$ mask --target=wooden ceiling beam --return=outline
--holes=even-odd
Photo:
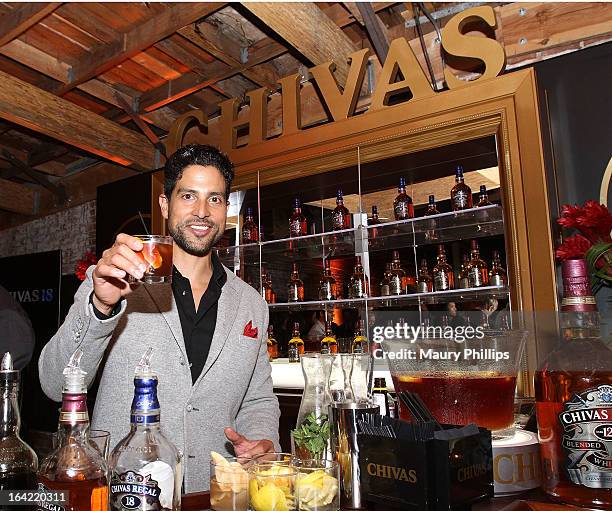
[[[199,23],[182,28],[178,33],[219,60],[233,68],[237,69],[249,79],[258,85],[274,89],[277,85],[276,82],[280,77],[274,68],[270,65],[265,76],[258,73],[246,67],[248,60],[242,61],[242,53],[245,49],[248,58],[248,48],[242,48],[237,42],[223,34],[218,27],[204,21],[205,22]]]
[[[357,8],[361,15],[368,35],[374,47],[375,52],[382,66],[389,50],[389,41],[386,28],[374,11],[371,2],[360,2],[356,4]]]
[[[308,59],[312,64],[317,65],[330,61],[334,61],[336,65],[336,75],[338,82],[343,84],[348,76],[349,66],[345,58],[359,49],[337,25],[318,7],[313,3],[296,3],[244,2],[243,6]]]
[[[146,21],[130,31],[123,34],[120,39],[110,44],[101,45],[96,48],[85,58],[80,59],[79,63],[72,67],[66,82],[56,91],[57,95],[62,95],[82,83],[101,74],[172,34],[186,25],[208,15],[222,7],[222,3],[211,2],[205,3],[177,3],[160,14]]]
[[[25,32],[31,27],[46,17],[59,7],[62,3],[48,3],[42,2],[40,3],[24,3],[10,11],[0,16],[0,47],[5,45],[18,37]]]
[[[126,129],[103,117],[0,71],[0,117],[96,155],[124,165],[134,164],[147,169],[152,168],[154,164],[154,151],[145,137],[131,130]]]
[[[0,179],[0,189],[2,189],[2,193],[0,193],[0,209],[26,215],[33,215],[37,213],[37,192],[26,186],[4,179]]]

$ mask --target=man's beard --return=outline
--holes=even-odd
[[[200,238],[196,237],[195,240],[187,239],[186,230],[190,223],[184,223],[176,225],[175,227],[168,223],[168,230],[174,241],[182,250],[191,255],[201,257],[207,255],[215,244],[220,240],[223,235],[223,231],[217,225],[210,222],[190,222],[196,224],[200,224],[204,223],[210,227],[208,235],[204,238]]]

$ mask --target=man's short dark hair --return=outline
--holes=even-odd
[[[226,183],[225,191],[226,201],[229,197],[230,190],[234,175],[234,168],[232,163],[226,155],[213,146],[207,145],[202,145],[192,144],[181,147],[174,153],[170,157],[166,162],[164,174],[164,192],[169,201],[178,180],[182,177],[183,172],[188,166],[192,165],[211,166],[217,169],[222,175]]]

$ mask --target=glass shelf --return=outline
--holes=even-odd
[[[367,235],[370,251],[375,251],[444,243],[466,239],[470,239],[504,234],[503,215],[501,205],[492,205],[483,207],[454,212],[442,213],[426,217],[420,217],[412,219],[388,222],[367,227]]]
[[[504,234],[503,216],[501,205],[492,205],[485,207],[384,223],[373,226],[359,226],[354,228],[293,238],[266,241],[247,245],[233,246],[216,250],[223,263],[231,267],[238,262],[248,265],[259,265],[259,248],[261,247],[261,264],[273,262],[280,256],[291,262],[307,259],[345,257],[368,251],[377,251],[432,244]]]
[[[336,308],[340,309],[364,307],[367,301],[368,306],[373,308],[382,307],[392,307],[416,305],[420,303],[433,304],[462,300],[463,301],[476,301],[485,300],[490,298],[505,299],[509,298],[509,289],[505,286],[486,286],[478,288],[460,289],[446,291],[437,291],[425,293],[415,293],[392,296],[385,296],[354,299],[344,299],[324,301],[311,301],[269,304],[270,312],[308,310],[319,310]]]

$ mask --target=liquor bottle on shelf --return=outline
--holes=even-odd
[[[38,474],[39,488],[44,491],[68,491],[68,502],[61,504],[65,511],[107,511],[108,503],[108,482],[107,477],[108,467],[102,454],[90,443],[89,436],[90,423],[87,408],[87,386],[85,382],[86,372],[81,369],[80,362],[83,352],[78,348],[73,354],[63,372],[64,378],[63,397],[57,434],[57,447],[41,462]]]
[[[462,166],[457,166],[456,171],[455,184],[451,191],[451,204],[454,211],[462,210],[472,208],[473,202],[471,189],[464,181],[463,170]]]
[[[391,269],[389,273],[389,295],[400,295],[405,293],[405,282],[404,282],[406,275],[403,269],[402,269],[398,251],[394,250],[392,253]]]
[[[394,214],[396,220],[403,220],[415,217],[414,216],[414,207],[412,199],[406,192],[406,187],[405,178],[401,177],[397,195],[394,201]]]
[[[536,410],[542,463],[543,490],[555,500],[581,507],[612,510],[612,479],[610,475],[610,454],[612,450],[612,436],[609,431],[612,414],[612,353],[600,336],[600,320],[595,299],[592,295],[585,259],[563,260],[562,271],[564,295],[562,302],[560,318],[562,337],[558,346],[546,359],[535,375]]]
[[[300,358],[304,353],[304,342],[300,336],[300,326],[298,322],[294,322],[292,337],[288,344],[288,357],[290,363],[300,363]]]
[[[245,244],[255,243],[259,241],[258,229],[257,225],[254,221],[253,213],[253,209],[248,206],[246,214],[245,221],[242,228],[242,243]]]
[[[299,198],[294,199],[293,211],[289,219],[289,231],[290,237],[297,237],[307,235],[307,220],[305,216],[302,212],[301,202]]]
[[[485,185],[481,185],[479,191],[479,193],[477,207],[481,207],[488,206],[492,205],[492,202],[489,201],[487,190]]]
[[[130,418],[130,431],[114,448],[109,458],[110,472],[110,511],[114,511],[154,509],[178,511],[181,506],[182,460],[178,450],[161,431],[160,418],[160,406],[157,395],[158,378],[149,365],[153,349],[149,347],[136,368],[134,378],[134,397],[132,402]]]
[[[20,438],[20,425],[21,425],[18,396],[20,381],[19,371],[13,369],[13,363],[11,355],[8,351],[3,357],[0,367],[0,451],[1,455],[0,464],[0,491],[21,490],[35,490],[37,486],[36,472],[38,467],[38,459],[33,449]],[[35,509],[27,506],[15,509]]]
[[[331,272],[330,263],[330,259],[325,259],[324,266],[324,271],[319,283],[319,300],[333,300],[337,298],[336,293],[336,282]]]
[[[458,288],[469,288],[469,282],[467,269],[469,262],[469,255],[466,253],[462,253],[462,261],[460,269],[458,273]]]
[[[380,415],[389,415],[388,390],[385,378],[375,378],[373,387],[372,392],[372,399],[374,404],[379,406],[379,411]]]
[[[350,279],[349,288],[349,298],[363,298],[367,296],[369,291],[368,280],[367,276],[364,274],[364,270],[362,265],[360,256],[356,256],[356,261],[354,271]]]
[[[417,286],[417,291],[420,293],[424,293],[433,291],[433,281],[432,277],[429,273],[427,264],[427,260],[423,258],[421,260],[418,277]]]
[[[273,325],[269,323],[267,334],[268,332],[267,341],[267,350],[270,361],[274,360],[274,359],[278,358],[278,345],[277,341],[274,336],[273,329]]]
[[[377,206],[376,205],[372,205],[372,212],[371,217],[368,221],[368,225],[377,225],[382,223],[379,219]]]
[[[466,268],[468,280],[468,287],[473,288],[487,286],[489,281],[488,276],[488,271],[486,263],[480,258],[479,246],[477,240],[471,240],[471,257]]]
[[[427,216],[436,215],[440,213],[436,206],[435,196],[433,194],[428,196],[428,206],[424,216]]]
[[[438,245],[437,263],[434,267],[432,273],[434,287],[435,291],[445,291],[454,289],[454,273],[452,267],[447,263],[444,245]]]
[[[390,276],[392,265],[390,262],[387,262],[385,268],[384,274],[380,283],[380,296],[390,296]]]
[[[299,277],[299,271],[298,273],[297,263],[294,262],[292,265],[292,270],[289,281],[288,286],[288,302],[299,302],[304,301],[304,285],[302,281]]]
[[[267,272],[262,273],[263,295],[265,300],[268,304],[272,304],[276,303],[276,295],[273,289],[271,273]]]
[[[352,353],[357,354],[367,353],[368,349],[368,340],[365,334],[365,324],[364,320],[358,320],[356,328],[355,336],[352,342]]]
[[[321,340],[320,349],[320,354],[336,354],[338,351],[338,346],[336,338],[332,330],[331,325],[331,321],[325,321],[325,332],[324,336]]]
[[[336,202],[337,206],[335,208],[332,212],[332,229],[335,230],[349,229],[351,226],[351,216],[349,211],[344,205],[343,197],[343,193],[341,189],[337,189],[337,195]]]
[[[505,286],[507,282],[507,277],[506,270],[502,267],[500,257],[499,251],[495,250],[492,253],[492,260],[491,269],[489,273],[489,285],[496,286]]]

